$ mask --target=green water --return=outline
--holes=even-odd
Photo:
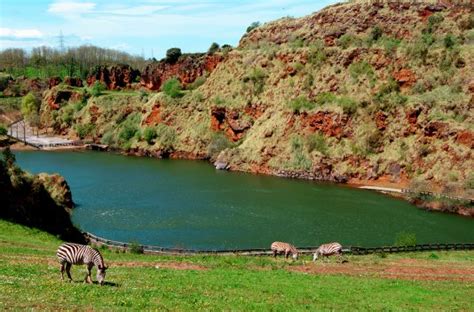
[[[418,243],[443,242],[474,242],[474,220],[454,215],[425,212],[403,201],[369,191],[334,185],[247,174],[217,171],[206,162],[141,158],[94,152],[17,152],[17,162],[25,169],[35,173],[41,172],[58,173],[64,176],[70,184],[74,200],[78,205],[73,214],[73,221],[84,230],[109,239],[170,247],[205,249],[255,248],[268,247],[272,241],[278,240],[291,242],[299,246],[317,245],[324,242],[338,241],[345,245],[357,245],[368,246],[393,244],[397,233],[404,231],[416,233]]]

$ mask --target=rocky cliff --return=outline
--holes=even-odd
[[[191,82],[205,71],[209,73],[205,81],[196,89],[185,91],[178,97],[171,97],[165,93],[109,95],[90,98],[86,105],[74,112],[70,124],[63,125],[73,136],[87,128],[86,138],[116,147],[133,154],[173,157],[218,159],[221,166],[235,170],[312,179],[354,183],[406,186],[414,182],[421,187],[472,198],[474,183],[473,133],[474,79],[474,28],[473,7],[457,1],[442,4],[383,1],[371,2],[354,1],[329,7],[303,18],[284,18],[257,28],[242,37],[239,47],[225,56],[203,56],[199,62],[187,61],[175,64],[160,63],[151,65],[142,73],[141,84],[149,89],[158,90],[165,79],[175,76],[183,83]],[[60,116],[76,105],[71,101],[54,114]],[[54,122],[65,123],[57,116]]]

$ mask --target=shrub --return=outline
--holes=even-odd
[[[101,82],[100,81],[96,81],[92,87],[91,90],[91,95],[96,97],[101,95],[106,90],[106,86]]]
[[[8,134],[8,130],[7,129],[4,125],[0,124],[0,135],[6,135]]]
[[[395,242],[395,246],[415,246],[417,242],[415,233],[403,232],[401,232],[397,234]]]
[[[346,114],[352,115],[353,114],[357,111],[358,105],[359,105],[357,101],[352,99],[348,97],[342,97],[344,96],[337,98],[337,104],[341,107],[342,107],[343,112]]]
[[[443,40],[444,47],[447,49],[452,49],[457,43],[457,38],[453,35],[450,33],[446,35]]]
[[[171,48],[166,51],[166,61],[169,63],[175,63],[179,58],[182,54],[181,49],[177,48]]]
[[[157,137],[156,129],[152,127],[146,127],[143,133],[143,137],[148,144],[152,144],[154,139]]]
[[[213,42],[209,48],[208,51],[209,54],[213,54],[218,51],[220,47],[219,44],[218,44],[215,42]]]
[[[247,27],[246,32],[247,33],[251,32],[254,29],[259,27],[260,26],[260,22],[256,21],[258,22],[253,22]]]
[[[173,150],[177,140],[177,136],[176,131],[172,128],[164,124],[159,124],[156,128],[156,133],[157,139],[161,149],[166,152],[169,152]]]
[[[37,114],[39,110],[41,102],[40,101],[32,92],[30,92],[22,98],[21,105],[21,113],[27,118],[28,118],[32,115]]]
[[[251,81],[253,85],[253,91],[254,95],[258,95],[262,92],[265,85],[265,80],[267,76],[266,75],[263,69],[259,68],[253,68],[250,74],[246,77],[244,77],[244,82],[246,82]]]
[[[176,78],[171,78],[167,80],[166,80],[161,88],[162,91],[168,96],[172,98],[178,98],[183,96],[182,88],[181,85],[180,81]]]
[[[308,58],[309,63],[316,67],[321,67],[325,62],[327,58],[326,54],[323,48],[318,48],[314,46],[313,46],[310,51]]]
[[[226,149],[232,147],[232,144],[228,139],[223,133],[214,133],[211,138],[210,142],[207,149],[208,153],[209,156],[213,159],[217,157],[221,151]]]
[[[315,150],[319,152],[324,155],[328,155],[328,147],[326,143],[326,139],[324,135],[319,133],[317,134],[313,134],[308,136],[307,139],[307,144],[308,152],[310,153]]]
[[[309,100],[308,99],[308,98],[304,96],[300,96],[288,102],[288,105],[293,112],[294,113],[299,114],[300,112],[313,109],[315,107],[315,103]]]
[[[133,241],[135,242],[130,242],[128,245],[128,249],[130,253],[135,254],[142,254],[144,253],[144,249],[142,245],[141,245],[137,242]]]
[[[382,29],[378,26],[374,26],[376,27],[372,28],[370,36],[370,39],[372,42],[376,42],[382,37],[383,33]]]
[[[123,128],[122,129],[119,134],[119,138],[126,142],[127,142],[132,138],[135,136],[135,135],[139,130],[137,126],[129,124],[124,124]]]
[[[91,134],[95,127],[95,125],[93,124],[86,124],[84,125],[78,124],[76,125],[75,126],[75,130],[78,136],[82,139]]]
[[[194,90],[201,86],[202,85],[206,82],[206,76],[201,76],[197,78],[196,79],[193,83],[188,84],[187,89],[190,90]]]
[[[394,38],[390,37],[386,37],[384,36],[381,40],[385,50],[386,54],[392,56],[395,54],[399,46],[400,46],[401,40]]]
[[[433,15],[432,15],[428,18],[428,22],[427,27],[424,31],[426,33],[432,34],[439,26],[444,19],[445,18],[438,13]]]
[[[63,111],[61,115],[61,121],[70,126],[72,123],[74,116],[74,109],[70,106],[68,106],[64,108]]]
[[[107,131],[109,132],[105,132],[101,139],[101,143],[104,144],[109,145],[113,143],[114,141],[113,132],[111,131]]]
[[[375,72],[370,64],[365,61],[362,61],[353,63],[349,66],[349,70],[351,77],[357,81],[361,76],[365,76],[371,80],[372,81],[375,77]]]
[[[310,169],[312,164],[310,160],[304,155],[303,142],[302,138],[299,136],[293,136],[291,140],[291,149],[293,154],[291,166],[296,169],[304,170],[308,170]]]

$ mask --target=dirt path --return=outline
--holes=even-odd
[[[288,270],[308,274],[317,274],[321,275],[332,274],[336,274],[356,276],[372,276],[391,279],[414,280],[449,281],[474,282],[474,266],[470,265],[447,262],[434,263],[423,260],[411,259],[400,259],[400,260],[374,264],[346,263],[312,263],[304,265],[288,267]]]

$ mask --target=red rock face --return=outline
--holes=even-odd
[[[393,73],[394,78],[398,83],[401,89],[405,89],[409,88],[415,84],[417,80],[416,76],[415,75],[411,70],[407,69],[402,69],[398,71]]]
[[[445,123],[437,121],[432,121],[425,126],[424,131],[425,136],[430,137],[443,138],[447,136],[448,136],[447,129],[448,131],[448,125]]]
[[[117,65],[109,67],[101,66],[97,69],[95,73],[87,78],[87,83],[89,86],[93,85],[96,81],[100,81],[110,90],[117,90],[131,88],[133,83],[141,73],[139,71],[132,68],[128,65]]]
[[[83,87],[83,84],[82,79],[81,79],[77,77],[66,77],[64,81],[64,83],[70,86],[77,87]]]
[[[184,88],[189,84],[195,81],[198,77],[203,76],[206,72],[210,73],[216,68],[219,63],[223,61],[223,56],[216,54],[211,55],[189,55],[181,57],[176,63],[169,63],[165,61],[149,64],[141,75],[141,79],[140,84],[144,87],[150,90],[160,90],[162,83],[171,78],[177,77],[180,81]]]
[[[50,89],[60,84],[61,82],[61,78],[57,76],[55,77],[50,77],[48,80],[48,88]]]
[[[375,121],[377,128],[381,131],[385,130],[387,126],[387,121],[386,123],[387,116],[388,115],[383,112],[377,112],[375,116]]]
[[[211,110],[211,124],[210,126],[213,131],[223,131],[229,139],[235,142],[241,139],[244,135],[247,130],[252,126],[251,122],[242,119],[239,111],[235,110],[226,110],[226,108],[218,107],[212,107]]]
[[[40,93],[44,91],[48,86],[46,82],[38,78],[34,78],[32,79],[24,77],[18,77],[17,79],[9,81],[8,85],[3,92],[4,96],[23,96],[31,92]]]
[[[162,119],[160,109],[160,104],[156,104],[152,109],[152,110],[145,120],[144,122],[147,126],[148,125],[154,126],[162,122]]]
[[[456,136],[456,142],[461,144],[465,145],[470,148],[474,148],[474,133],[468,130],[461,130],[463,131],[459,131]]]
[[[349,136],[349,128],[348,126],[349,122],[349,118],[344,115],[342,116],[336,113],[320,111],[314,114],[302,113],[300,118],[303,126],[313,132],[319,131],[323,133],[327,136],[340,138],[345,136]]]

